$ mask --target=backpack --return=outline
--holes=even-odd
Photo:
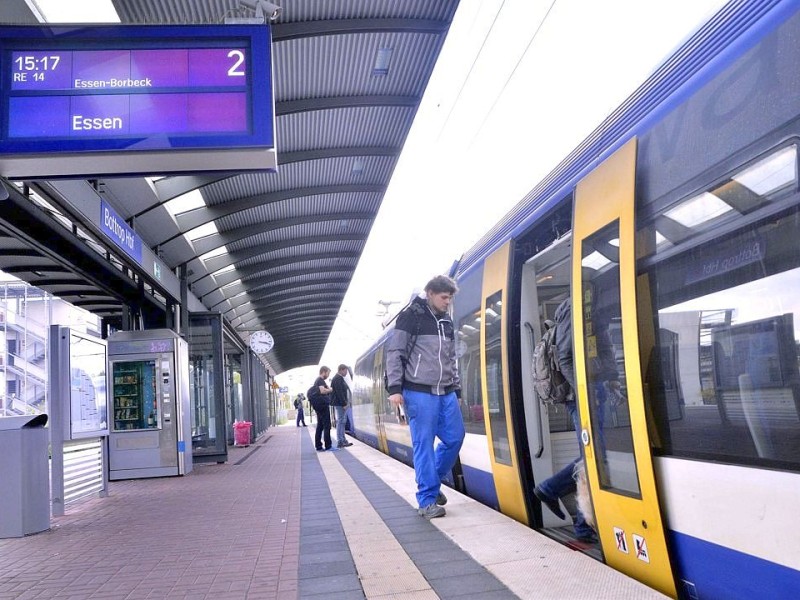
[[[535,392],[541,401],[546,404],[562,404],[566,402],[570,392],[570,386],[559,369],[555,342],[556,329],[554,321],[549,320],[545,322],[545,332],[541,339],[535,346],[533,354],[532,365]]]
[[[301,405],[299,398],[295,398],[294,403],[294,407],[295,409],[299,409]]]
[[[328,396],[321,394],[317,386],[313,386],[308,390],[306,395],[310,402],[313,409],[316,410],[322,410],[326,407],[330,405],[329,403]]]

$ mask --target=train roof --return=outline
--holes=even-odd
[[[640,86],[487,233],[463,255],[457,267],[456,276],[462,276],[509,239],[526,229],[573,190],[576,183],[631,138],[647,130],[744,51],[754,45],[765,32],[775,27],[797,9],[797,3],[790,0],[735,0],[728,3],[684,41]]]

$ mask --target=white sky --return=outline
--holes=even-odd
[[[432,276],[444,272],[579,143],[657,67],[691,33],[725,3],[720,0],[461,0],[456,16],[322,358],[322,362],[334,368],[340,361],[351,365],[381,332],[381,300],[405,303],[415,289],[420,289]],[[35,0],[49,22],[118,22],[109,0]],[[312,384],[316,366],[279,375],[278,381],[296,394]]]

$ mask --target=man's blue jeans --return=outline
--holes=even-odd
[[[449,474],[455,464],[465,436],[465,430],[457,397],[454,392],[440,396],[428,393],[403,389],[403,396],[406,416],[410,427],[413,450],[413,459],[418,490],[416,496],[420,509],[435,503],[439,491],[442,478]],[[434,451],[434,439],[439,437],[439,443]]]
[[[541,483],[538,487],[544,494],[552,498],[561,498],[569,494],[575,493],[577,488],[573,475],[575,465],[582,459],[583,447],[580,434],[581,428],[576,402],[564,403],[573,421],[578,439],[581,455],[552,476]],[[582,513],[578,509],[574,524],[575,533],[580,537],[591,535],[594,531],[586,522]]]
[[[337,447],[342,447],[346,442],[345,432],[346,418],[346,407],[342,406],[334,406],[336,422],[336,427]]]

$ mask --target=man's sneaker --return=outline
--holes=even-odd
[[[565,515],[561,509],[559,505],[558,499],[554,499],[547,495],[537,487],[534,488],[534,494],[539,501],[544,504],[557,516],[561,519],[565,519]]]
[[[431,519],[445,516],[446,512],[444,508],[434,503],[433,503],[425,507],[418,509],[418,514],[427,520],[431,520]]]
[[[439,492],[436,499],[436,504],[439,506],[443,506],[448,503],[447,502],[447,497],[441,492]]]
[[[337,447],[331,447],[326,450],[328,451],[338,451],[341,449]]]
[[[321,452],[325,451],[325,449],[321,447],[317,448],[316,449],[317,452]]]
[[[348,447],[353,445],[353,443],[348,441],[342,442],[344,443],[339,444],[339,447]]]
[[[587,532],[576,533],[576,536],[577,540],[584,543],[593,544],[599,542],[597,535],[592,531]]]

